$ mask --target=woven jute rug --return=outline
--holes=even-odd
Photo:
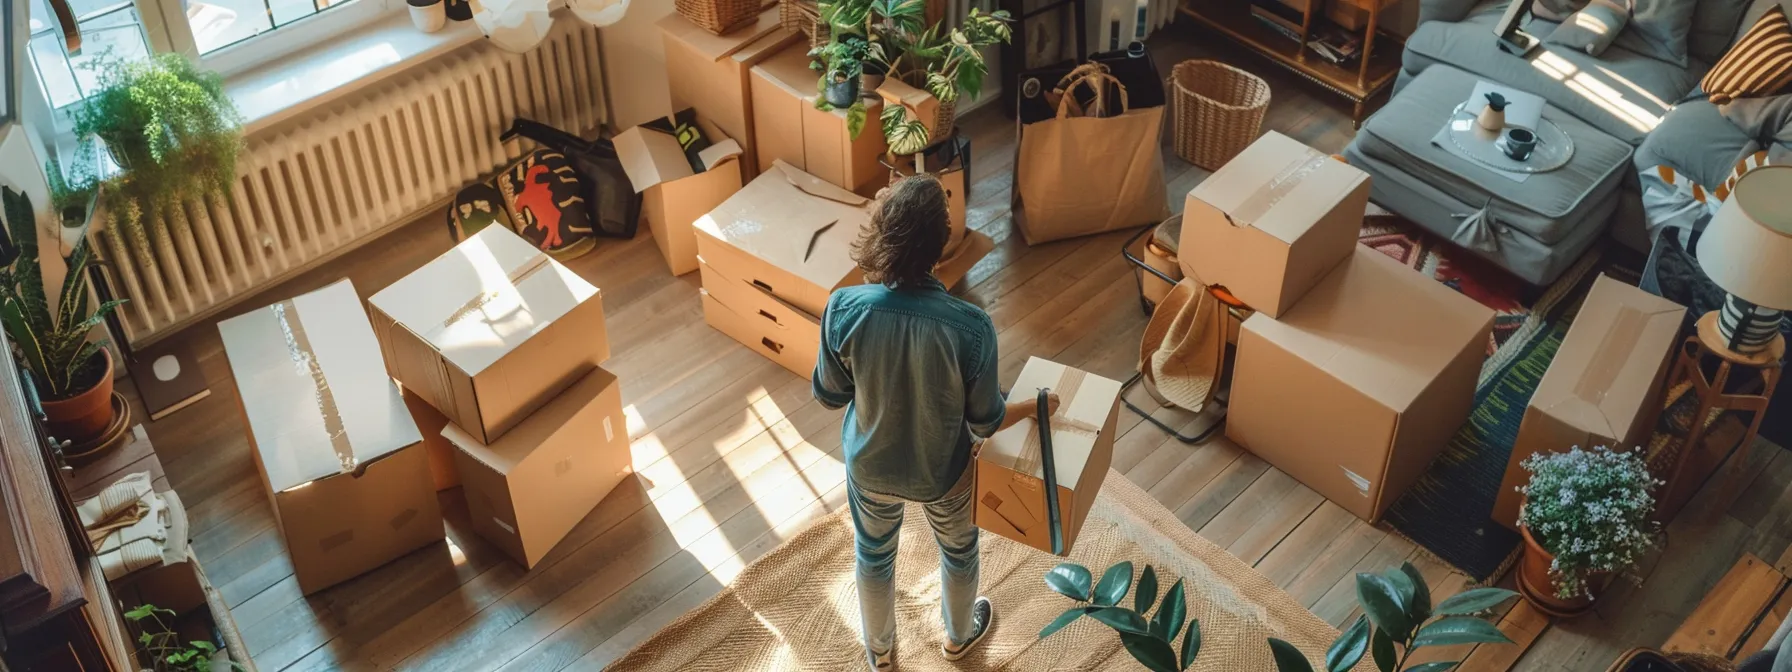
[[[616,670],[867,670],[860,638],[851,521],[844,507],[749,566],[716,597],[672,623],[611,667]],[[1091,568],[1097,577],[1112,563],[1130,559],[1139,573],[1147,563],[1156,568],[1162,593],[1179,577],[1185,579],[1189,616],[1199,619],[1204,643],[1192,670],[1238,672],[1276,669],[1265,639],[1275,636],[1300,646],[1318,666],[1336,631],[1240,560],[1195,534],[1153,498],[1111,470],[1068,559]],[[1141,670],[1111,629],[1087,617],[1042,641],[1036,633],[1073,603],[1049,590],[1041,577],[1061,559],[988,533],[982,535],[982,586],[997,608],[993,632],[970,656],[954,664],[938,653],[944,637],[939,610],[939,572],[936,548],[921,510],[911,505],[905,520],[897,567],[898,669],[908,671],[947,670]]]

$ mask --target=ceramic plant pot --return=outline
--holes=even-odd
[[[108,350],[101,348],[99,352],[105,363],[102,376],[94,386],[73,396],[59,400],[43,400],[41,404],[46,420],[47,431],[52,437],[79,445],[92,441],[104,433],[113,420],[114,411],[111,401],[113,390],[113,361]]]
[[[407,0],[409,14],[415,26],[421,31],[427,33],[434,33],[445,27],[447,20],[446,8],[443,0]]]
[[[1525,543],[1518,580],[1520,595],[1535,608],[1546,614],[1563,618],[1572,618],[1590,611],[1594,601],[1591,596],[1582,595],[1572,599],[1563,599],[1558,596],[1556,583],[1549,569],[1555,558],[1531,534],[1527,528],[1521,525],[1520,530]],[[1596,575],[1586,579],[1590,591],[1603,584],[1604,575]]]
[[[847,108],[854,104],[859,99],[861,81],[857,78],[840,78],[836,77],[834,81],[827,83],[822,92],[824,99],[831,105],[837,108]]]

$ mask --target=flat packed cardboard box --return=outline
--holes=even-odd
[[[1178,260],[1186,276],[1198,278],[1203,284],[1223,286],[1252,308],[1269,317],[1281,317],[1331,270],[1350,256],[1358,238],[1370,188],[1368,174],[1285,136],[1270,130],[1189,193],[1185,202]]]
[[[486,444],[450,423],[442,433],[456,448],[456,458],[474,530],[527,568],[532,568],[612,490],[632,475],[627,419],[624,415],[618,378],[601,368],[596,368],[494,443]]]
[[[1493,311],[1371,249],[1357,245],[1351,258],[1322,280],[1299,304],[1278,320],[1258,312],[1244,322],[1239,339],[1226,429],[1227,437],[1362,519],[1373,522],[1416,480],[1468,417],[1491,330]]]
[[[741,168],[743,178],[750,179],[756,174],[757,165],[749,74],[755,64],[802,40],[803,34],[782,30],[777,9],[769,9],[760,14],[756,23],[721,36],[713,35],[675,13],[669,14],[657,22],[662,34],[669,93],[673,109],[695,108],[699,115],[716,124],[724,134],[742,143],[746,159]]]
[[[504,227],[488,227],[371,297],[370,305],[374,328],[391,374],[459,427],[490,443],[609,356],[600,290]]]
[[[1121,383],[1033,356],[1029,359],[1010,391],[1008,402],[1033,401],[1039,388],[1049,388],[1060,396],[1060,408],[1050,421],[1060,514],[1058,519],[1062,542],[1061,557],[1070,553],[1085,518],[1104,481],[1111,463]],[[1051,553],[1051,526],[1044,481],[1042,455],[1036,420],[1028,418],[982,442],[975,461],[975,521],[979,528]]]
[[[1516,489],[1530,480],[1520,463],[1534,454],[1605,446],[1617,451],[1646,447],[1662,408],[1662,390],[1675,344],[1679,341],[1685,310],[1683,306],[1602,275],[1595,282],[1529,402],[1492,512],[1495,520],[1514,529],[1524,497]]]
[[[614,143],[619,160],[636,191],[643,196],[642,215],[647,221],[655,242],[672,273],[682,275],[695,271],[697,252],[692,226],[697,219],[740,190],[742,185],[741,146],[700,116],[696,123],[713,144],[702,153],[704,172],[695,172],[676,138],[666,133],[642,127],[634,127],[616,136]]]
[[[819,349],[819,327],[817,322],[804,322],[802,317],[789,325],[778,323],[768,318],[769,313],[726,305],[706,288],[700,290],[705,322],[750,349],[776,362],[806,380],[812,377]]]
[[[459,487],[459,478],[454,459],[454,450],[451,444],[441,436],[441,431],[448,423],[448,419],[415,392],[403,388],[402,384],[398,382],[403,400],[419,430],[428,461],[429,470],[438,491]]]
[[[302,593],[309,594],[348,579],[445,537],[441,516],[419,431],[387,373],[380,349],[352,283],[345,279],[316,291],[220,322],[218,326],[247,425],[249,439]]]
[[[779,161],[766,172],[696,222],[698,251],[705,263],[733,278],[747,282],[812,315],[821,315],[832,290],[862,282],[862,273],[850,255],[850,248],[869,219],[869,200]]]
[[[862,98],[866,109],[865,124],[856,140],[847,129],[847,113],[845,109],[816,110],[818,73],[810,68],[806,42],[787,47],[751,69],[751,90],[757,169],[763,173],[778,159],[843,188],[869,196],[885,185],[888,174],[878,160],[888,150],[878,121],[884,103],[875,96]]]

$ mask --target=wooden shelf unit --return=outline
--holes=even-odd
[[[1350,2],[1370,11],[1364,37],[1362,56],[1354,64],[1338,65],[1325,61],[1306,47],[1316,22],[1326,20],[1316,15],[1320,10],[1321,0],[1309,0],[1303,16],[1301,40],[1296,41],[1262,24],[1251,14],[1249,2],[1242,0],[1183,0],[1179,11],[1199,24],[1220,34],[1282,67],[1354,102],[1352,120],[1359,128],[1367,101],[1391,86],[1401,67],[1402,41],[1390,36],[1378,36],[1377,31],[1381,10],[1394,3],[1390,0],[1332,0]]]

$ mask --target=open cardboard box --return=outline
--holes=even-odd
[[[863,276],[849,250],[869,221],[869,200],[777,160],[770,169],[696,222],[698,251],[705,263],[729,277],[744,281],[809,314],[820,316],[833,289],[861,283]]]
[[[218,327],[248,429],[248,436],[301,592],[310,594],[365,572],[446,536],[421,436],[386,369],[378,342],[351,282],[342,280],[316,291],[219,322]]]
[[[370,302],[374,329],[393,377],[460,427],[486,443],[494,440],[610,355],[599,289],[507,229],[488,227],[374,295]]]
[[[1351,256],[1360,232],[1370,188],[1369,176],[1359,169],[1333,159],[1289,137],[1270,130],[1187,194],[1177,258],[1186,276],[1197,278],[1202,284],[1222,286],[1253,309],[1271,318],[1283,315],[1334,268]]]
[[[673,12],[656,22],[662,35],[670,101],[674,110],[694,108],[700,116],[709,119],[725,134],[741,143],[745,159],[740,169],[742,178],[750,180],[757,174],[757,155],[754,145],[754,120],[749,81],[752,66],[803,40],[802,34],[782,29],[776,8],[762,11],[755,23],[721,36],[712,34]]]
[[[887,173],[878,160],[887,151],[879,120],[884,103],[875,95],[862,98],[866,111],[864,124],[856,140],[848,131],[847,110],[837,108],[826,111],[816,109],[818,73],[810,68],[807,45],[802,43],[787,47],[751,69],[751,87],[757,168],[761,172],[768,170],[777,159],[861,195],[871,196],[887,182]]]
[[[1068,556],[1111,465],[1122,383],[1033,356],[1026,362],[1007,399],[1009,403],[1034,400],[1040,388],[1049,388],[1060,396],[1059,410],[1050,420],[1059,507],[1058,526],[1062,547],[1055,555]],[[975,523],[980,528],[1053,554],[1048,504],[1044,486],[1044,469],[1037,421],[1029,417],[983,441],[975,459]]]
[[[700,154],[704,171],[696,172],[677,138],[663,131],[643,126],[628,129],[613,139],[618,158],[636,191],[643,196],[642,215],[647,221],[655,242],[672,274],[683,275],[697,270],[697,246],[692,227],[695,221],[742,188],[741,146],[714,125],[699,115],[695,124],[712,144]]]

